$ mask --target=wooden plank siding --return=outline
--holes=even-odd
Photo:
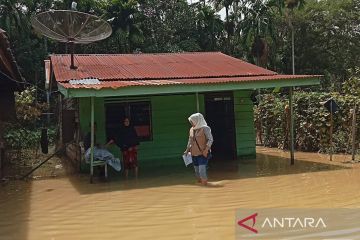
[[[181,156],[186,146],[188,137],[188,133],[190,125],[187,119],[191,114],[197,112],[196,107],[196,94],[187,94],[185,95],[173,95],[141,97],[134,98],[135,101],[143,100],[150,101],[152,112],[151,120],[152,124],[152,140],[141,142],[139,147],[138,158],[141,165],[156,164],[156,165],[169,164],[177,165],[182,163]],[[252,103],[249,97],[250,91],[236,91],[234,94],[234,104],[236,132],[237,156],[251,156],[255,155],[255,134],[253,120],[253,114]],[[108,100],[104,98],[95,98],[95,120],[97,124],[97,142],[102,143],[106,143],[105,118],[105,104]],[[80,124],[82,133],[86,134],[90,129],[89,125],[90,121],[90,98],[80,98],[79,101]],[[204,95],[199,93],[199,106],[200,112],[204,113],[205,106]],[[120,156],[120,151],[116,146],[112,146],[110,149],[116,156]],[[131,102],[132,98],[127,97],[126,100]],[[117,102],[113,98],[111,102]]]
[[[253,103],[250,98],[251,91],[243,91],[234,91],[234,105],[235,121],[236,135],[237,157],[254,157],[256,154],[256,148],[254,122],[253,107]]]
[[[101,144],[105,144],[106,142],[105,125],[105,115],[104,98],[95,98],[94,106],[95,112],[95,121],[97,125],[96,140],[97,142]],[[81,132],[84,136],[90,131],[91,103],[90,98],[79,98],[79,110],[80,124]]]
[[[188,132],[190,125],[187,119],[192,113],[196,112],[196,96],[193,94],[189,95],[161,96],[155,96],[151,98],[152,108],[152,120],[153,142],[143,142],[141,148],[142,148],[140,153],[143,159],[151,160],[151,162],[158,161],[165,158],[169,161],[177,161],[175,162],[167,162],[167,164],[171,164],[182,163],[181,155],[186,147],[188,136]],[[204,102],[201,98],[199,102]],[[203,108],[201,110],[203,113]]]
[[[153,136],[151,141],[144,141],[140,143],[138,155],[139,161],[143,164],[151,163],[152,164],[156,163],[161,164],[166,159],[173,162],[167,162],[167,164],[182,164],[181,156],[186,146],[188,137],[188,133],[190,125],[187,119],[192,113],[196,112],[196,97],[194,93],[187,95],[159,96],[148,97],[143,99],[151,102],[152,116],[152,132]],[[95,103],[95,120],[97,124],[97,142],[102,143],[106,143],[105,124],[105,103],[104,98],[96,98]],[[84,134],[90,130],[89,124],[90,120],[90,98],[80,98],[80,120],[81,130]],[[200,112],[204,112],[204,96],[199,94]],[[109,149],[116,155],[119,156],[120,152],[118,148],[114,146]],[[125,98],[130,102],[132,98]],[[136,98],[138,101],[140,98]]]

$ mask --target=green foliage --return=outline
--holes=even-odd
[[[7,145],[12,149],[22,150],[27,149],[35,149],[40,146],[39,145],[40,140],[41,136],[41,129],[16,128],[12,125],[10,125],[7,129],[5,134],[4,137],[5,140]],[[56,132],[55,128],[49,128],[48,131],[48,138],[49,144],[55,144]]]
[[[135,18],[138,14],[137,4],[139,4],[137,0],[112,0],[111,3],[107,7],[105,16],[109,19],[113,19],[111,23],[113,30],[117,36],[117,38],[122,38],[122,40],[126,40],[123,45],[120,52],[131,53],[134,48],[133,46],[139,46],[144,40],[143,34],[141,29]]]
[[[360,43],[360,0],[254,0],[248,1],[220,0],[202,1],[192,4],[185,0],[78,0],[77,10],[97,15],[110,22],[114,33],[106,40],[76,47],[75,53],[118,53],[151,52],[214,51],[221,51],[282,73],[292,73],[290,32],[294,30],[295,40],[295,69],[297,74],[323,74],[321,90],[328,93],[299,93],[295,95],[297,131],[296,140],[298,149],[327,151],[328,145],[328,114],[318,103],[332,96],[341,103],[342,118],[335,116],[336,128],[333,137],[339,152],[346,148],[345,140],[348,135],[349,122],[348,110],[360,95]],[[39,88],[43,88],[44,78],[43,61],[49,53],[67,53],[67,48],[65,44],[46,39],[33,31],[30,24],[30,17],[37,13],[51,9],[69,9],[73,0],[0,0],[0,27],[7,31],[18,63],[25,79]],[[286,136],[286,116],[282,115],[286,106],[286,101],[283,97],[266,95],[256,113],[258,117],[263,123],[266,145],[287,148]],[[34,90],[27,90],[17,97],[17,110],[19,118],[17,129],[24,125],[29,130],[35,125],[44,107],[35,102],[33,98]],[[217,13],[224,7],[226,16],[223,21]],[[15,134],[11,136],[24,136],[28,133],[24,131]],[[344,96],[335,92],[345,92]]]
[[[257,64],[265,67],[267,66],[268,48],[268,43],[276,39],[275,32],[275,25],[273,24],[274,18],[275,4],[271,1],[265,1],[258,0],[254,1],[247,2],[241,2],[237,9],[239,15],[243,15],[243,19],[239,23],[237,27],[236,32],[238,35],[242,35],[242,45],[245,46],[248,51],[247,52],[257,59]]]
[[[27,129],[21,128],[9,128],[4,137],[8,146],[9,146],[13,149],[22,149],[35,148],[38,146],[40,138],[40,131],[35,131]]]
[[[15,103],[17,119],[16,125],[23,126],[33,126],[36,122],[41,116],[42,112],[46,109],[46,105],[42,103],[38,103],[35,97],[36,89],[32,87],[28,88],[23,91],[19,93],[15,93]]]
[[[0,27],[7,31],[10,37],[10,38],[21,37],[22,32],[24,31],[28,31],[29,27],[29,25],[25,23],[27,19],[22,10],[22,7],[24,7],[24,3],[23,1],[11,0],[2,0],[0,3]]]
[[[281,144],[283,144],[281,139],[284,134],[284,128],[282,119],[283,115],[282,114],[285,108],[285,102],[278,98],[274,95],[270,94],[262,95],[259,106],[254,109],[255,115],[255,121],[261,123],[263,131],[264,137],[264,143],[266,146],[277,147],[281,148]],[[272,127],[266,127],[270,125]]]
[[[348,94],[351,94],[356,96],[360,96],[360,67],[358,66],[356,66],[354,70],[349,70],[350,77],[343,83],[343,91]]]
[[[230,39],[234,32],[235,26],[234,18],[231,19],[230,16],[230,11],[232,4],[233,4],[238,1],[230,0],[211,0],[210,2],[214,4],[214,6],[215,10],[219,11],[224,8],[225,8],[225,20],[224,29],[226,32],[226,36],[227,42],[225,48],[225,52],[230,53],[231,46],[230,45]]]
[[[8,146],[14,149],[23,149],[34,148],[38,146],[40,138],[41,130],[37,127],[43,111],[46,109],[46,104],[38,103],[36,100],[36,89],[32,87],[33,88],[28,88],[21,92],[15,94],[15,107],[17,118],[16,122],[9,123],[6,129],[4,137],[6,142]],[[54,141],[54,136],[55,134],[54,129],[48,132],[51,137],[50,141]]]
[[[295,144],[297,150],[306,151],[316,151],[327,152],[330,147],[330,113],[323,107],[322,103],[332,97],[336,101],[339,106],[339,111],[334,114],[334,122],[333,139],[335,151],[340,152],[348,152],[350,143],[352,116],[349,111],[357,104],[357,118],[359,123],[360,113],[360,96],[348,95],[344,95],[337,93],[301,92],[294,93]],[[282,96],[278,94],[266,94],[261,96],[261,101],[258,107],[255,108],[255,122],[262,122],[262,130],[265,145],[271,147],[288,148],[289,131],[288,124],[289,118],[288,105],[288,100],[286,96]],[[360,130],[358,127],[357,132],[357,140],[360,136]]]
[[[103,41],[75,47],[77,53],[122,53],[145,52],[219,51],[225,52],[240,58],[244,58],[251,62],[256,62],[253,55],[260,56],[258,64],[283,73],[291,73],[291,51],[290,30],[293,29],[295,33],[295,64],[296,74],[325,74],[322,84],[323,90],[338,90],[349,75],[348,69],[354,70],[360,63],[360,33],[358,29],[360,22],[360,2],[356,0],[287,0],[259,0],[245,1],[223,0],[201,1],[190,5],[186,0],[169,1],[147,0],[78,0],[77,10],[98,15],[104,19],[112,19],[113,35]],[[66,48],[64,44],[51,41],[33,32],[28,18],[37,13],[51,9],[69,9],[72,1],[38,0],[2,0],[0,6],[0,27],[8,32],[19,65],[23,74],[28,81],[42,87],[44,80],[43,59],[50,53],[66,53]],[[217,13],[222,7],[226,7],[226,18],[222,21]],[[289,25],[291,19],[291,29]]]
[[[199,45],[197,41],[196,25],[194,24],[196,21],[196,17],[195,13],[187,3],[185,0],[177,1],[166,1],[149,0],[145,1],[141,1],[139,8],[139,21],[145,36],[147,36],[141,48],[143,52],[179,52],[189,50],[199,50]]]
[[[194,39],[197,40],[199,46],[201,50],[208,51],[218,50],[221,44],[221,39],[224,39],[224,26],[222,21],[219,15],[217,15],[214,9],[199,2],[199,3],[193,5],[193,9],[195,13],[196,34],[194,34]]]
[[[323,86],[325,89],[334,90],[341,88],[341,83],[348,78],[349,74],[347,70],[352,69],[360,64],[360,33],[358,27],[360,24],[360,1],[354,0],[326,0],[320,1],[312,0],[308,0],[302,9],[294,11],[294,15],[292,19],[295,31],[295,61],[297,73],[314,74],[324,74],[327,85]],[[280,40],[284,46],[283,61],[285,72],[291,72],[291,49],[286,39]],[[286,31],[286,28],[279,28],[280,31]],[[286,32],[281,34],[286,35]]]

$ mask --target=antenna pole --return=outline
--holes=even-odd
[[[69,43],[70,47],[71,57],[71,64],[70,69],[77,69],[77,68],[74,64],[74,42],[70,41]]]

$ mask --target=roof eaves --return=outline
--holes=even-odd
[[[145,56],[143,55],[148,56],[155,55],[153,56],[170,55],[195,55],[208,54],[210,55],[221,54],[225,56],[229,56],[219,51],[215,51],[217,52],[188,52],[170,53],[145,53],[127,54],[76,54],[76,56],[87,56],[91,57],[96,56]],[[62,57],[69,56],[69,54],[51,54],[50,57],[55,57],[59,56]]]
[[[155,79],[157,80],[125,81],[101,81],[100,84],[90,84],[84,85],[67,83],[63,82],[59,82],[64,88],[75,89],[104,89],[109,88],[114,89],[132,87],[143,86],[147,86],[149,87],[154,86],[177,85],[217,85],[222,84],[243,83],[256,82],[260,84],[267,83],[270,81],[279,81],[283,82],[284,80],[293,81],[307,79],[319,79],[323,75],[279,75],[275,76],[259,76],[255,78],[251,77],[225,78],[202,78],[180,79],[175,79],[176,81],[171,79],[163,80]],[[289,85],[297,86],[293,84]]]
[[[16,85],[20,90],[23,86],[21,85],[26,82],[22,75],[20,71],[12,51],[10,43],[7,36],[6,35],[6,31],[0,28],[0,48],[4,51],[2,51],[6,60],[11,64],[10,69],[8,69],[11,78],[16,81]],[[6,62],[2,64],[6,65]]]
[[[174,80],[198,79],[212,79],[223,78],[227,78],[232,79],[230,78],[248,77],[252,77],[256,78],[258,77],[275,76],[279,74],[274,73],[276,74],[261,74],[257,75],[251,74],[244,75],[246,74],[240,75],[221,75],[215,76],[211,75],[205,76],[200,76],[180,77],[170,77],[144,78],[99,78],[100,82],[110,82],[125,81],[123,82],[132,81],[149,81]],[[73,80],[81,80],[79,79],[75,79],[71,78],[73,79],[62,80],[57,82],[61,83],[68,83]],[[94,77],[90,77],[88,78],[92,78]]]

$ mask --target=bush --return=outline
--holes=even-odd
[[[297,150],[306,151],[313,151],[328,152],[330,147],[330,113],[325,109],[321,103],[332,97],[336,101],[339,106],[339,111],[333,115],[333,120],[334,124],[333,131],[334,152],[346,152],[350,151],[349,143],[351,143],[351,132],[352,116],[349,111],[357,104],[357,121],[359,126],[360,120],[360,96],[346,94],[334,93],[304,92],[294,92],[295,146]],[[264,145],[270,147],[277,147],[283,149],[288,149],[289,129],[289,124],[288,97],[277,94],[266,94],[261,96],[261,101],[259,106],[255,107],[255,122],[261,121]],[[359,141],[360,133],[360,127],[357,130],[357,138]]]
[[[35,148],[38,146],[40,138],[41,133],[40,132],[22,128],[9,128],[6,132],[4,137],[6,141],[7,145],[13,149],[24,149]]]
[[[15,100],[16,114],[17,118],[16,121],[7,124],[5,131],[4,138],[8,147],[11,149],[20,151],[27,149],[35,149],[39,146],[40,142],[41,134],[41,124],[40,122],[43,111],[46,110],[46,103],[38,103],[35,96],[36,94],[36,88],[30,87],[21,92],[15,94]],[[49,144],[54,143],[55,139],[55,128],[49,128],[48,132],[48,136]]]
[[[42,112],[46,110],[46,104],[44,103],[38,103],[35,98],[36,90],[34,87],[30,87],[19,93],[15,93],[15,102],[17,121],[12,124],[22,127],[26,126],[28,128],[32,128],[36,122],[41,118]]]
[[[39,147],[41,135],[41,128],[35,129],[19,128],[13,127],[15,126],[10,126],[6,131],[4,137],[5,140],[8,146],[9,147],[13,149],[19,150],[24,149],[34,149],[38,147]],[[56,131],[54,127],[48,129],[48,138],[49,144],[53,144],[55,141],[55,137]]]

